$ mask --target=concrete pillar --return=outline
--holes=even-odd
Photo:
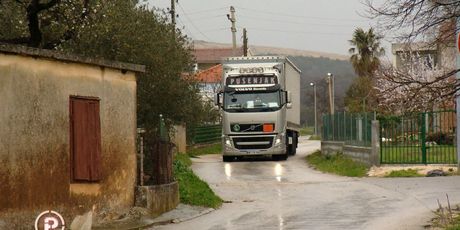
[[[185,153],[186,151],[186,126],[184,125],[175,125],[173,129],[173,135],[172,142],[175,144],[177,152],[181,153]]]
[[[456,125],[457,125],[456,129],[456,133],[457,159],[457,164],[459,168],[460,166],[460,147],[459,149],[460,141],[460,130],[458,126],[459,126],[460,122],[460,91],[459,93],[458,88],[457,86],[455,96],[456,94]],[[457,46],[456,59],[456,69],[460,68],[460,30],[459,32],[460,26],[460,17],[457,17],[456,24],[456,42]],[[456,72],[456,80],[457,84],[459,83],[460,79],[460,72]]]
[[[372,121],[371,140],[371,155],[370,160],[372,165],[380,166],[380,127],[379,122],[378,120],[374,120]]]

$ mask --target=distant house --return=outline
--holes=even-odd
[[[202,96],[209,100],[213,100],[214,96],[221,88],[222,68],[222,64],[218,64],[207,69],[196,73],[195,78],[197,81],[199,85]]]
[[[439,70],[444,69],[451,69],[455,68],[456,49],[455,38],[455,32],[454,34],[456,23],[453,21],[447,21],[440,26],[438,35],[435,42],[424,42],[402,43],[396,43],[392,44],[393,62],[393,66],[397,68],[401,68],[408,64],[404,62],[413,61],[406,58],[410,55],[419,59],[429,67],[435,67]]]
[[[136,73],[145,71],[145,66],[84,58],[51,51],[7,45],[0,45],[0,103],[1,107],[0,120],[0,214],[28,211],[36,214],[49,209],[57,211],[65,217],[71,217],[76,210],[90,210],[94,204],[98,210],[115,210],[128,208],[134,205],[134,195],[136,176]]]
[[[204,48],[200,49],[196,49],[192,52],[196,60],[196,69],[199,70],[205,70],[210,68],[219,64],[221,64],[222,60],[228,57],[237,56],[243,56],[243,49],[241,48],[236,49],[236,52],[234,53],[232,48]],[[250,55],[250,51],[249,54],[247,55]]]
[[[193,54],[195,57],[196,62],[195,71],[196,73],[194,77],[197,82],[198,80],[201,93],[207,100],[213,100],[214,95],[220,88],[220,84],[222,72],[222,67],[221,63],[225,58],[233,56],[243,56],[244,53],[241,47],[234,52],[232,48],[202,48],[193,50]],[[250,55],[250,52],[247,53]]]
[[[412,43],[408,44],[404,43],[396,43],[392,44],[393,62],[393,66],[397,68],[403,68],[409,64],[412,60],[408,59],[411,57],[416,56],[419,58],[423,59],[422,63],[424,63],[428,66],[433,67],[438,64],[440,57],[438,49],[435,45],[427,43],[421,42],[416,43]]]

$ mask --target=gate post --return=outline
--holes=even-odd
[[[372,120],[371,135],[371,164],[376,166],[380,166],[380,125],[378,120]]]
[[[427,164],[426,147],[426,113],[422,112],[420,118],[420,135],[419,139],[421,142],[422,158],[422,162],[423,164]]]

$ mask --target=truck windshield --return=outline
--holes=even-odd
[[[280,108],[280,91],[276,91],[274,92],[229,92],[225,93],[224,110],[232,112],[254,112],[275,111]]]

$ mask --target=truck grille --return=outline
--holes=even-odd
[[[231,130],[234,132],[262,132],[263,130],[263,125],[261,124],[231,124]]]
[[[234,136],[233,141],[235,148],[240,149],[267,149],[271,147],[272,147],[274,137],[272,136],[268,136],[266,137],[235,137]]]
[[[265,125],[260,123],[250,124],[242,124],[232,123],[230,126],[232,132],[263,132],[263,125]],[[266,123],[268,124],[272,124],[273,126],[273,128],[275,128],[275,124],[271,123]]]

